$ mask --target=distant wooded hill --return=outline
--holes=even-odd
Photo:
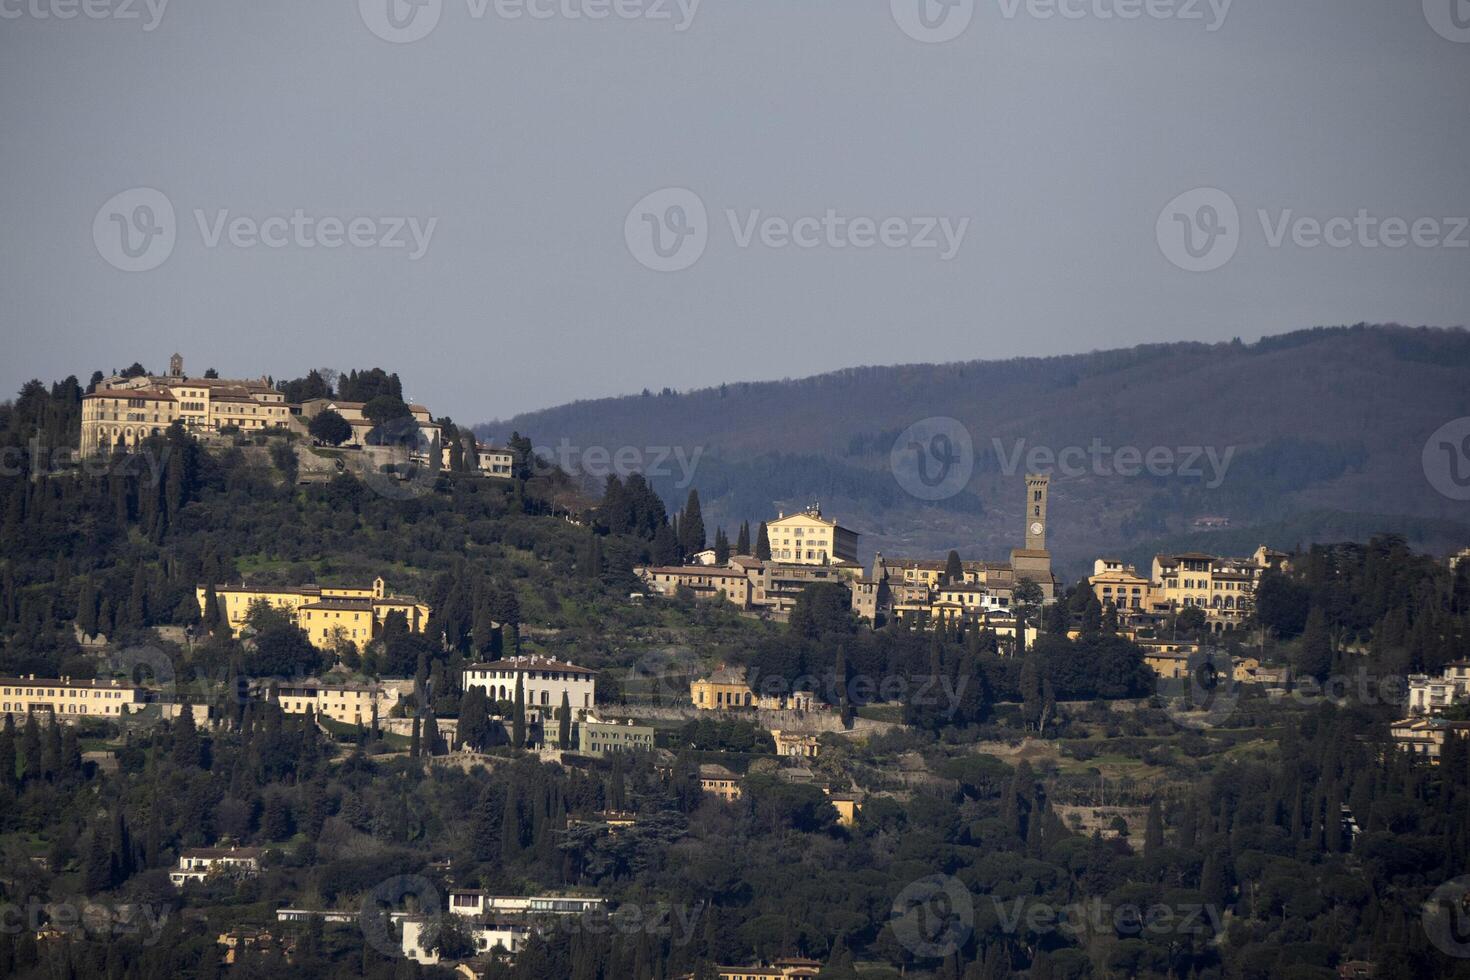
[[[1425,475],[1421,456],[1427,439],[1444,423],[1470,414],[1470,335],[1466,331],[1361,325],[1300,331],[1251,343],[1176,343],[1044,358],[853,368],[795,381],[735,383],[689,392],[672,391],[579,402],[479,426],[479,434],[503,442],[514,429],[531,435],[537,446],[678,447],[687,461],[700,452],[694,474],[707,527],[755,522],[818,500],[827,514],[860,532],[862,554],[941,554],[955,546],[965,558],[1000,558],[1021,539],[1022,470],[1008,466],[1017,450],[1103,447],[1168,448],[1183,463],[1191,447],[1209,447],[1228,467],[1218,482],[1208,456],[1198,459],[1199,474],[1131,476],[1094,472],[1089,459],[1053,476],[1049,545],[1066,575],[1080,575],[1100,553],[1142,559],[1158,546],[1245,552],[1262,541],[1278,548],[1387,531],[1404,534],[1417,547],[1439,551],[1470,545],[1470,505],[1440,495]],[[974,441],[974,475],[962,491],[937,503],[916,499],[895,480],[889,461],[895,441],[911,424],[935,416],[962,421]],[[674,456],[650,480],[673,509],[686,495]]]

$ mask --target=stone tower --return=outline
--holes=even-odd
[[[169,376],[172,378],[183,378],[183,359],[182,355],[178,353],[174,353],[170,358],[169,363]]]
[[[1047,499],[1049,486],[1049,476],[1028,474],[1026,478],[1027,494],[1025,516],[1025,551],[1046,551],[1046,543]]]

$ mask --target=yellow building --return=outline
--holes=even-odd
[[[341,641],[347,641],[362,649],[378,635],[388,615],[393,612],[403,612],[410,632],[423,632],[432,609],[416,597],[387,594],[384,578],[378,577],[370,588],[309,586],[293,587],[258,587],[219,585],[214,587],[221,614],[235,637],[240,636],[252,606],[260,602],[288,612],[314,645],[322,649],[332,649]],[[202,613],[207,613],[208,587],[198,586],[195,593]]]
[[[834,521],[823,518],[819,506],[814,505],[807,510],[790,515],[780,514],[777,520],[767,523],[766,528],[773,562],[813,565],[857,563],[857,533],[841,526]]]
[[[738,668],[730,668],[722,666],[707,677],[692,681],[690,694],[693,707],[702,710],[713,710],[756,707],[756,696],[747,684],[745,670]]]
[[[1263,549],[1251,558],[1226,558],[1195,552],[1172,555],[1156,555],[1153,562],[1153,598],[1158,605],[1171,609],[1199,608],[1204,611],[1207,623],[1216,632],[1240,626],[1249,619],[1256,584],[1266,567],[1262,562]]]
[[[843,826],[850,827],[855,825],[857,815],[862,809],[864,798],[863,794],[850,792],[835,792],[829,789],[824,789],[829,801],[838,813],[838,822]]]
[[[142,705],[144,694],[142,688],[112,680],[105,681],[62,678],[37,678],[34,674],[21,677],[0,677],[0,715],[14,715],[19,722],[28,714],[34,713],[46,720],[74,721],[84,717],[118,717]]]
[[[1133,567],[1115,559],[1102,558],[1095,561],[1094,572],[1089,581],[1095,596],[1103,607],[1111,605],[1122,615],[1134,612],[1146,612],[1152,609],[1152,582],[1149,578],[1139,575]]]
[[[175,420],[192,432],[216,432],[231,427],[244,431],[283,430],[290,425],[292,414],[283,394],[272,387],[267,379],[241,380],[185,377],[181,356],[174,354],[168,375],[108,379],[82,398],[81,451],[83,455],[132,450],[149,437],[162,434]]]
[[[1390,724],[1390,733],[1393,740],[1400,749],[1415,758],[1435,765],[1439,763],[1445,741],[1449,737],[1465,738],[1470,736],[1470,722],[1453,722],[1435,718],[1409,717]]]
[[[725,767],[714,764],[702,764],[699,768],[699,775],[702,791],[718,796],[727,802],[740,798],[742,792],[739,777]]]

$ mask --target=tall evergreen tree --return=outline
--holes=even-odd
[[[571,749],[571,710],[568,693],[564,690],[562,694],[562,700],[559,710],[558,744],[561,749],[566,750]]]
[[[768,563],[771,559],[771,549],[766,522],[761,522],[758,532],[755,553],[757,560]]]
[[[515,749],[525,749],[526,739],[526,709],[523,673],[518,670],[514,695],[512,742]]]
[[[680,519],[679,532],[679,542],[681,549],[686,556],[691,556],[706,549],[706,530],[703,519],[698,489],[690,488],[685,507]]]
[[[752,556],[750,528],[748,520],[743,520],[741,523],[735,547],[735,554],[742,556]]]

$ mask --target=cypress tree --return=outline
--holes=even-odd
[[[728,563],[730,555],[730,547],[728,539],[722,527],[716,530],[714,542],[715,560],[716,565],[722,566]]]
[[[187,701],[180,705],[180,713],[174,725],[172,748],[172,758],[175,764],[181,767],[191,768],[199,765],[200,755],[199,740],[193,717],[192,707]]]
[[[21,740],[21,780],[41,775],[42,770],[42,748],[41,737],[35,713],[30,713],[27,717]]]
[[[518,670],[514,698],[513,721],[513,732],[512,737],[513,747],[519,750],[525,748],[526,730],[526,723],[525,696],[523,678],[524,674]]]
[[[735,550],[735,554],[743,556],[751,556],[751,541],[749,521],[742,521],[738,534]]]
[[[41,768],[47,779],[54,780],[59,777],[62,767],[62,743],[60,729],[62,724],[54,718],[47,726],[43,748]]]
[[[501,823],[501,837],[500,858],[502,862],[509,862],[519,856],[521,847],[521,820],[516,783],[512,782],[507,789]]]
[[[691,488],[688,495],[685,508],[679,524],[681,547],[685,555],[693,555],[705,549],[706,543],[706,529],[703,521],[700,501],[697,489]]]
[[[13,790],[17,784],[17,753],[13,715],[7,713],[0,731],[0,789]]]
[[[1151,803],[1148,813],[1144,844],[1144,853],[1146,857],[1156,854],[1164,845],[1164,829],[1161,809],[1159,804],[1157,800]]]
[[[771,550],[766,523],[761,521],[756,544],[755,556],[759,561],[768,562],[771,560]]]
[[[90,637],[97,633],[98,594],[93,580],[89,577],[84,579],[79,591],[77,603],[77,622],[85,636]]]
[[[962,582],[964,578],[962,561],[956,550],[950,550],[947,556],[945,574],[945,582],[954,583]]]
[[[571,736],[571,711],[568,693],[564,690],[562,696],[562,701],[559,710],[559,729],[558,734],[560,747],[565,750],[570,748]]]

